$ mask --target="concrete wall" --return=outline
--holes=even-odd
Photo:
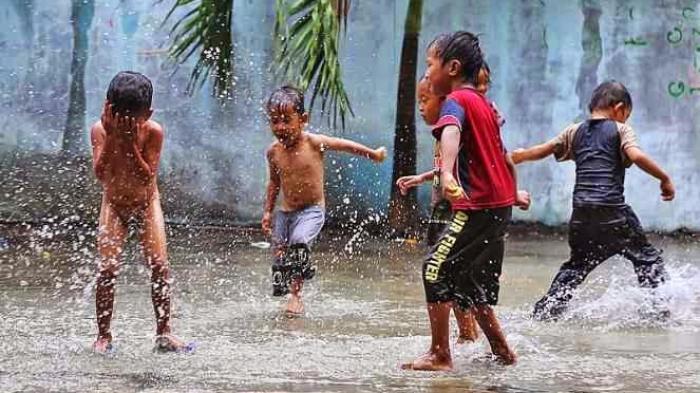
[[[570,122],[585,117],[584,109],[593,86],[605,79],[616,78],[630,87],[635,104],[630,124],[637,130],[642,146],[673,175],[678,191],[676,202],[661,203],[657,182],[633,168],[627,174],[627,198],[647,226],[658,229],[700,228],[700,163],[700,89],[700,55],[700,1],[603,0],[592,1],[431,0],[425,2],[421,49],[438,33],[462,28],[479,33],[495,79],[490,94],[508,119],[502,133],[510,149],[548,140]],[[86,78],[87,114],[84,143],[87,148],[87,128],[99,115],[108,80],[119,70],[132,69],[146,73],[155,83],[155,118],[166,126],[167,137],[161,170],[167,213],[173,220],[240,223],[256,221],[260,214],[265,182],[264,148],[272,141],[260,104],[275,84],[270,72],[274,1],[236,0],[234,4],[236,96],[222,109],[209,95],[208,86],[190,98],[184,91],[189,70],[185,65],[175,74],[163,51],[169,29],[160,26],[170,4],[131,0],[95,0],[95,15],[88,29],[89,49]],[[0,213],[3,218],[39,218],[70,211],[77,203],[62,201],[52,208],[34,202],[56,194],[76,192],[64,183],[83,185],[92,191],[79,193],[87,207],[80,214],[94,215],[96,188],[88,173],[79,180],[72,179],[59,158],[69,96],[72,37],[70,0],[11,0],[0,3],[0,101],[0,158],[2,175]],[[345,131],[329,130],[324,119],[313,118],[312,130],[350,137],[371,145],[392,147],[398,66],[407,1],[354,1],[343,49],[344,75],[356,114]],[[327,159],[329,207],[333,216],[366,215],[368,211],[385,211],[390,188],[391,161],[379,166],[361,160],[333,154]],[[574,165],[547,161],[521,167],[521,186],[532,190],[534,201],[532,212],[515,215],[519,219],[556,225],[568,220],[574,176]],[[419,169],[430,167],[432,139],[423,125],[419,127]],[[426,186],[419,195],[427,205],[429,191]],[[36,176],[47,171],[61,176]],[[34,181],[49,182],[39,188]]]

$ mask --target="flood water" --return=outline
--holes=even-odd
[[[291,321],[280,316],[281,300],[270,296],[269,251],[252,247],[249,243],[263,238],[236,230],[177,229],[169,233],[170,258],[174,274],[174,332],[185,339],[198,342],[197,352],[189,355],[152,354],[154,323],[149,291],[149,274],[133,241],[128,249],[118,285],[113,329],[117,352],[111,356],[97,356],[89,348],[95,336],[93,279],[94,267],[94,237],[71,228],[58,235],[48,228],[0,227],[0,391],[74,392],[83,391],[120,392],[616,392],[700,392],[700,244],[660,237],[653,241],[664,250],[672,280],[662,290],[671,300],[672,321],[655,325],[638,317],[644,306],[644,292],[638,288],[630,263],[614,258],[595,271],[579,293],[566,320],[556,323],[535,322],[527,318],[533,304],[544,292],[569,250],[562,235],[517,234],[509,237],[498,314],[520,361],[513,367],[500,366],[488,360],[488,347],[482,336],[476,344],[454,345],[455,371],[443,373],[401,371],[397,365],[426,351],[430,339],[419,272],[425,248],[381,240],[348,243],[348,238],[325,235],[313,254],[319,265],[318,275],[305,289],[307,317]]]

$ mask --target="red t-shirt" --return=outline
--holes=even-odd
[[[461,133],[459,151],[453,170],[454,177],[467,194],[467,198],[453,202],[453,210],[479,210],[511,206],[515,204],[515,184],[505,159],[506,150],[501,139],[497,118],[492,107],[486,98],[472,88],[461,88],[450,93],[441,108],[440,118],[433,130],[433,135],[439,140],[443,129],[450,124],[458,127]]]

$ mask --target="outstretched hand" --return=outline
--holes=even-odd
[[[423,182],[422,178],[418,175],[412,175],[408,176],[404,176],[399,178],[396,183],[402,195],[406,195],[410,189],[415,187],[419,185]]]
[[[382,162],[386,159],[387,155],[387,150],[384,146],[379,148],[375,149],[372,157],[370,158],[374,161],[378,163]]]
[[[668,180],[663,181],[660,183],[661,195],[663,201],[671,201],[674,199],[675,195],[675,188],[671,180],[667,179]]]

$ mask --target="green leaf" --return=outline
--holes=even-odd
[[[275,62],[278,74],[289,79],[301,89],[312,89],[310,105],[312,109],[319,98],[322,114],[328,117],[329,124],[335,127],[339,118],[342,128],[345,129],[345,120],[347,113],[354,115],[342,78],[342,70],[338,54],[339,36],[345,30],[350,0],[277,0],[274,36],[276,52]]]
[[[179,10],[185,10],[172,26],[170,34],[169,55],[173,62],[180,65],[189,61],[195,54],[198,58],[191,72],[186,90],[191,94],[202,87],[208,78],[213,78],[212,93],[218,97],[229,97],[233,72],[232,21],[233,11],[233,0],[176,0],[162,23],[165,24],[172,19]]]

